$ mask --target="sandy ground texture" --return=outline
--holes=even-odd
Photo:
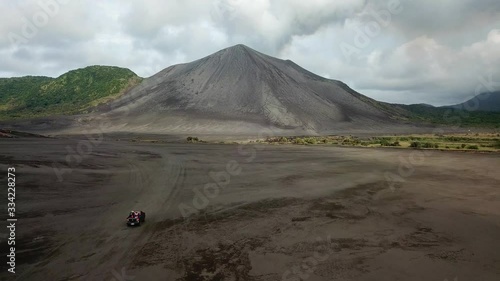
[[[500,176],[498,172],[500,154],[438,152],[417,155],[413,150],[262,145],[160,144],[80,138],[54,139],[25,137],[17,139],[0,139],[2,175],[10,165],[17,169],[16,205],[18,220],[16,230],[16,275],[7,274],[5,259],[7,244],[3,227],[0,245],[3,258],[0,280],[396,280],[500,280]],[[147,221],[139,227],[126,227],[125,218],[132,208],[147,212]],[[7,206],[6,194],[2,194],[1,205]]]

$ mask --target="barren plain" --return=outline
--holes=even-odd
[[[24,137],[16,139],[0,139],[2,150],[1,169],[16,167],[17,249],[17,280],[378,280],[500,280],[500,194],[499,153],[431,151],[352,147],[238,144],[143,143],[109,137],[102,140],[81,137],[53,138]],[[124,219],[132,208],[147,212],[147,221],[139,227],[127,227]],[[1,241],[2,252],[6,252],[7,242]],[[2,204],[7,204],[6,197],[2,195]],[[1,279],[8,277],[2,269]]]

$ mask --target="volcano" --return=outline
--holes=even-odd
[[[183,134],[254,134],[265,128],[272,128],[277,132],[285,134],[321,134],[334,133],[339,130],[345,131],[360,130],[376,130],[391,124],[397,123],[392,113],[386,109],[378,102],[356,92],[342,82],[321,77],[306,70],[289,60],[282,60],[261,53],[243,45],[237,45],[222,50],[201,59],[188,63],[171,66],[150,77],[115,101],[100,107],[90,120],[106,120],[105,130],[112,131]]]

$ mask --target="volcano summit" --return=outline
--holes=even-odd
[[[108,130],[162,133],[238,134],[252,134],[264,127],[272,126],[278,131],[300,134],[332,133],[337,130],[360,129],[373,129],[389,123],[396,123],[387,111],[383,111],[379,103],[356,92],[340,81],[325,79],[306,70],[289,60],[282,60],[258,52],[244,45],[237,45],[222,50],[199,60],[189,63],[171,66],[149,78],[117,100],[99,109],[102,114],[100,118],[110,118]]]

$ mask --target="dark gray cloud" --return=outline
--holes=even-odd
[[[500,2],[496,0],[450,0],[436,1],[386,0],[382,1],[348,0],[331,1],[325,0],[300,1],[296,0],[216,0],[210,1],[196,0],[174,1],[151,0],[145,1],[101,1],[97,2],[57,0],[0,1],[3,16],[0,20],[0,76],[44,75],[57,76],[71,69],[96,64],[128,67],[140,75],[147,77],[173,64],[195,60],[226,47],[241,43],[267,54],[295,61],[305,68],[325,77],[342,80],[363,94],[389,102],[447,104],[463,101],[471,97],[478,87],[485,91],[488,87],[480,87],[484,76],[500,83]],[[498,83],[491,87],[500,88]]]

